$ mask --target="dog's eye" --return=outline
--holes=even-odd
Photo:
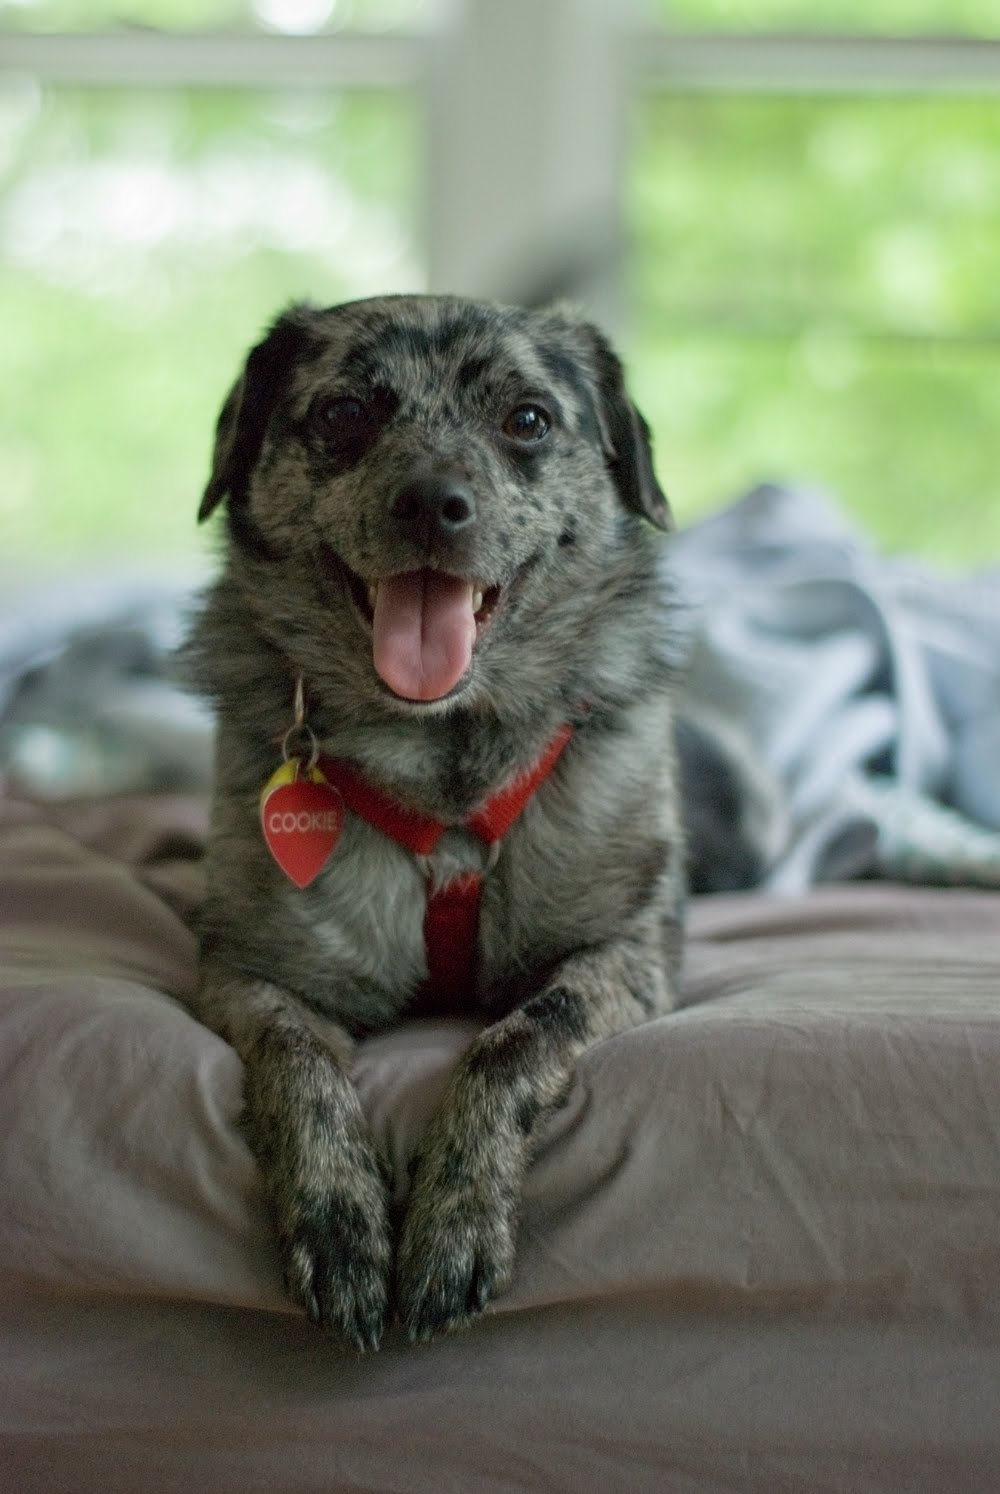
[[[326,437],[336,442],[352,439],[366,420],[366,410],[362,402],[350,395],[322,399],[314,408],[313,417],[315,424]]]
[[[503,427],[504,433],[513,439],[523,443],[529,443],[541,440],[550,430],[550,418],[543,408],[535,404],[526,403],[518,406],[508,415]]]

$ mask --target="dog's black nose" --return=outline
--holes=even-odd
[[[400,490],[393,504],[393,517],[409,531],[424,531],[428,538],[450,538],[471,525],[476,520],[476,505],[471,495],[456,479],[434,476],[413,480]]]

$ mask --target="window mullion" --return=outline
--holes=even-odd
[[[921,37],[773,34],[717,34],[709,36],[655,28],[634,36],[630,60],[634,76],[647,84],[675,89],[718,92],[833,93],[988,93],[1000,90],[1000,41],[951,36]]]
[[[6,33],[0,36],[0,71],[30,75],[45,83],[80,86],[247,87],[320,86],[373,89],[413,86],[424,74],[426,37],[414,33],[283,36],[228,33],[181,33],[138,31],[117,33],[59,34]]]

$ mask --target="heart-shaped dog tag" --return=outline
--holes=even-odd
[[[317,769],[308,770],[304,776],[298,776],[298,765],[293,761],[281,767],[265,787],[261,802],[261,818],[264,837],[274,859],[285,874],[300,888],[306,887],[318,876],[338,843],[344,819],[344,805],[338,790],[328,783]]]

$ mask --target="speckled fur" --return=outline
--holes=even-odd
[[[674,780],[667,614],[658,570],[669,513],[652,471],[647,432],[625,393],[619,361],[599,332],[567,311],[531,312],[448,298],[402,297],[286,312],[253,351],[219,418],[214,467],[200,515],[227,504],[226,563],[195,628],[189,652],[193,675],[219,709],[218,757],[197,1014],[234,1044],[246,1066],[246,1127],[272,1206],[289,1291],[313,1318],[359,1349],[377,1348],[395,1311],[412,1339],[427,1337],[472,1318],[512,1278],[520,1187],[542,1119],[567,1091],[576,1058],[594,1043],[670,1009],[679,954],[682,852]],[[412,1164],[409,1198],[397,1240],[391,1222],[392,1183],[367,1131],[350,1079],[351,1041],[423,1010],[425,876],[484,866],[484,852],[460,822],[507,780],[531,765],[564,721],[576,724],[568,748],[504,841],[483,883],[476,983],[462,1009],[488,1024],[463,1057]],[[298,675],[305,680],[307,719],[325,754],[348,760],[382,790],[452,826],[428,867],[352,815],[328,867],[304,892],[275,867],[261,836],[257,796],[276,765]],[[397,699],[373,670],[371,637],[349,582],[428,566],[502,585],[505,599],[481,640],[463,684],[445,700],[420,706]],[[390,509],[403,484],[444,473],[475,496],[476,522],[445,538],[401,533]],[[330,450],[314,413],[331,395],[359,398],[372,417],[351,450]],[[524,400],[538,400],[553,414],[550,433],[529,451],[502,434],[507,413]]]

